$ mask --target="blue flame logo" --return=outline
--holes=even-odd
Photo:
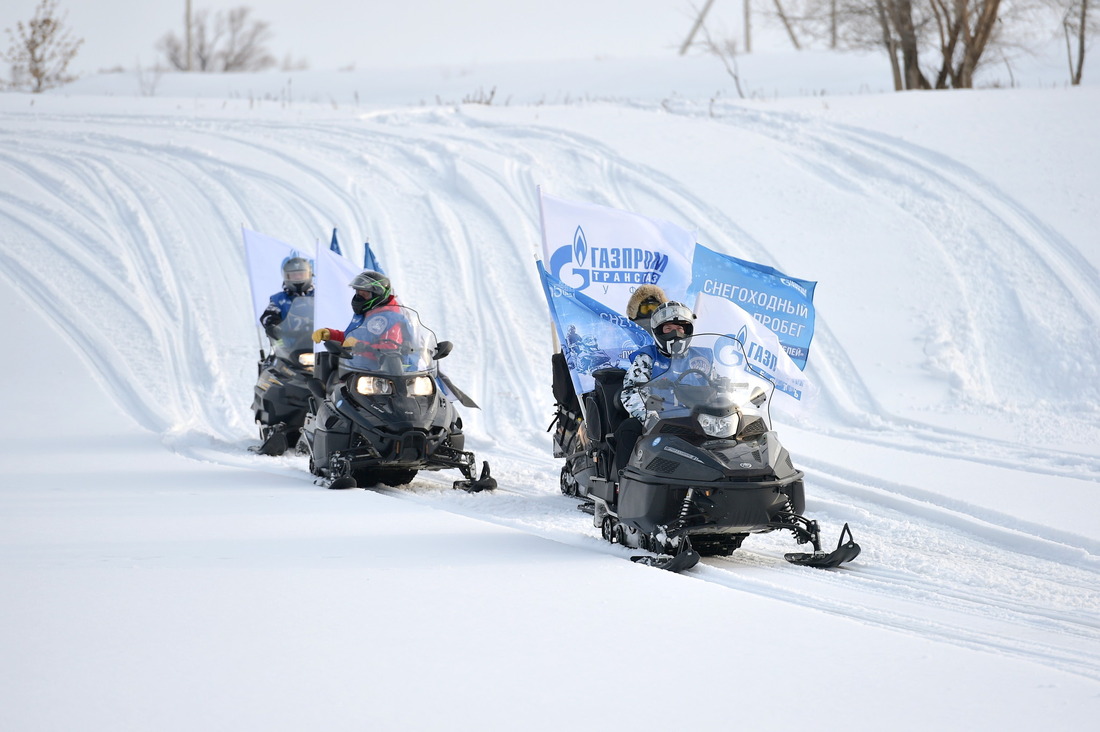
[[[588,247],[582,227],[578,226],[574,238],[574,262],[578,265],[583,266],[586,258]]]

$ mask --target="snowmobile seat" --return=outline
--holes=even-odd
[[[553,393],[556,403],[562,410],[580,416],[581,406],[573,385],[564,354],[560,352],[552,354],[552,385]]]
[[[603,432],[597,435],[601,440],[606,434],[614,433],[618,426],[629,416],[621,402],[620,397],[626,372],[622,369],[617,368],[597,369],[592,375],[595,381],[595,387],[593,393],[600,412],[600,425]]]

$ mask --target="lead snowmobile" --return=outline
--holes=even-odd
[[[795,564],[829,569],[856,558],[860,551],[846,523],[835,551],[822,551],[818,523],[805,517],[804,473],[796,468],[771,426],[770,404],[775,384],[746,370],[747,359],[742,343],[730,336],[696,333],[686,354],[669,358],[667,370],[655,372],[646,386],[650,416],[625,468],[614,470],[615,428],[628,416],[619,401],[624,371],[610,368],[593,373],[597,388],[581,397],[583,415],[570,430],[567,415],[555,435],[555,452],[568,459],[562,473],[562,492],[583,497],[604,540],[654,553],[631,559],[677,572],[694,566],[701,556],[730,555],[749,535],[781,530],[790,531],[798,544],[811,544],[813,552],[787,553],[784,559]]]
[[[437,342],[435,334],[421,323],[417,312],[402,306],[395,309],[402,324],[400,340],[377,337],[365,326],[347,331],[343,343],[325,341],[326,352],[318,354],[317,377],[309,381],[312,403],[301,434],[300,449],[308,453],[310,469],[327,488],[338,489],[381,484],[393,486],[408,484],[420,470],[458,469],[465,478],[454,482],[454,487],[473,492],[495,489],[496,481],[490,474],[488,463],[483,461],[480,476],[474,477],[476,462],[473,452],[465,451],[461,418],[448,395],[456,395],[438,369],[438,360],[446,356],[453,346],[449,341]]]
[[[261,444],[249,449],[264,455],[281,455],[291,446],[297,444],[307,414],[310,394],[307,382],[313,377],[314,357],[312,340],[314,297],[303,297],[293,299],[285,319],[268,330],[271,350],[267,355],[261,352],[252,408],[259,427]]]

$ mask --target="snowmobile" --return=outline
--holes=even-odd
[[[787,562],[828,569],[852,560],[861,552],[846,523],[835,551],[822,551],[818,522],[805,517],[804,475],[794,464],[771,427],[770,404],[776,385],[753,372],[740,340],[720,334],[695,334],[687,353],[670,358],[668,369],[654,374],[647,386],[648,417],[628,463],[617,471],[613,465],[616,445],[615,429],[628,415],[619,400],[625,373],[620,368],[594,371],[595,389],[581,396],[583,416],[571,423],[568,410],[559,402],[558,429],[555,434],[555,454],[566,458],[561,480],[562,492],[581,497],[603,539],[654,554],[631,557],[635,561],[679,572],[695,565],[701,557],[731,555],[750,534],[789,530],[798,544],[812,544],[813,552],[785,553]]]
[[[326,352],[319,353],[315,377],[308,382],[311,393],[311,406],[304,423],[299,448],[309,455],[310,470],[327,488],[340,489],[381,484],[396,486],[410,483],[420,470],[458,469],[465,478],[454,482],[453,487],[473,492],[496,488],[487,462],[483,462],[480,475],[475,478],[475,455],[464,449],[463,424],[451,397],[471,405],[439,372],[438,361],[452,350],[450,341],[437,342],[434,332],[423,326],[417,313],[408,307],[394,308],[402,325],[400,340],[380,337],[370,331],[371,318],[362,326],[348,331],[342,344],[326,340]]]
[[[261,444],[250,448],[254,452],[270,456],[280,455],[297,442],[308,411],[310,393],[307,381],[313,377],[314,356],[312,339],[314,302],[312,297],[298,297],[293,300],[286,317],[269,331],[271,350],[267,355],[261,350],[252,408],[259,427]]]

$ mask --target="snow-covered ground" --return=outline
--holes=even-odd
[[[563,69],[563,76],[460,77],[317,73],[244,77],[162,77],[150,97],[134,75],[97,76],[47,95],[0,94],[0,264],[8,282],[0,323],[6,343],[0,433],[0,728],[7,730],[384,729],[778,729],[805,724],[854,730],[1080,729],[1100,708],[1100,238],[1099,87],[791,97],[812,74],[785,65],[782,90],[739,101],[722,71],[701,83],[697,58],[666,66],[605,60]],[[807,510],[831,541],[848,521],[864,553],[838,572],[799,568],[782,561],[789,536],[752,536],[741,551],[678,576],[629,563],[557,489],[559,463],[551,457],[550,325],[537,276],[538,186],[554,196],[614,206],[691,228],[706,246],[817,281],[818,328],[807,370],[824,392],[814,412],[780,416],[777,429],[807,477]],[[244,226],[295,244],[327,239],[334,225],[354,257],[368,237],[405,302],[454,347],[447,372],[483,406],[464,414],[470,443],[501,483],[497,493],[470,495],[448,488],[457,474],[423,474],[408,487],[331,493],[313,485],[303,457],[259,458],[249,409],[258,348],[239,229]],[[497,87],[493,104],[460,104],[462,96]],[[836,76],[834,91],[861,91],[851,74]]]

